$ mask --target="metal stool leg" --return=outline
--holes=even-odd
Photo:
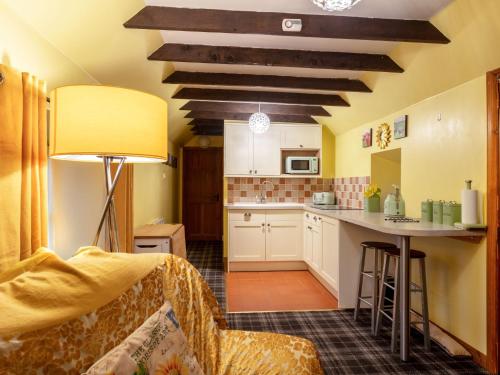
[[[383,311],[385,307],[385,303],[386,285],[385,285],[387,278],[389,269],[389,265],[390,259],[388,255],[384,253],[383,262],[383,268],[381,278],[381,286],[379,295],[379,299],[376,318],[375,327],[375,333],[376,337],[379,334],[380,324],[382,317],[381,311]]]
[[[399,274],[400,260],[398,256],[395,260],[395,269],[394,280],[395,280],[394,289],[393,315],[391,335],[391,350],[394,354],[397,349],[397,345],[399,318],[399,307],[400,279]]]
[[[363,246],[362,251],[362,253],[359,270],[359,274],[358,287],[356,304],[354,314],[354,320],[357,320],[360,307],[360,298],[362,295],[363,281],[363,277],[364,267],[366,254],[366,250]]]
[[[425,257],[420,260],[420,270],[422,294],[421,299],[422,297],[422,314],[423,320],[424,342],[425,350],[429,351],[431,347],[430,334],[429,323],[428,306],[427,291],[426,278],[425,261]]]
[[[371,319],[371,327],[372,335],[375,335],[375,327],[376,317],[378,309],[378,295],[380,286],[379,281],[379,256],[380,250],[374,248],[374,256],[373,275],[372,296]]]

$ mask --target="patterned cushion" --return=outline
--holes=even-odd
[[[108,353],[84,373],[90,375],[100,375],[104,374],[123,375],[172,374],[199,375],[203,374],[191,350],[176,318],[169,302],[165,303],[159,310],[145,321],[143,325],[134,332],[123,342]]]

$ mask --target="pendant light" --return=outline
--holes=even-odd
[[[258,112],[255,113],[250,116],[249,121],[249,126],[251,131],[256,134],[260,134],[264,133],[269,129],[270,125],[270,120],[268,116],[260,111],[260,104],[259,102]]]
[[[350,9],[355,5],[361,1],[362,0],[312,0],[313,3],[318,6],[324,10],[331,11],[342,11]]]

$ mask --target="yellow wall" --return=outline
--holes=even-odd
[[[209,147],[223,147],[224,141],[224,137],[222,136],[208,136],[210,143]],[[184,145],[184,147],[200,147],[199,142],[199,140],[200,136],[195,135],[197,136],[194,136],[190,139]]]
[[[173,168],[164,164],[154,163],[156,164],[134,164],[134,227],[150,223],[154,220],[160,218],[164,218],[167,223],[174,223],[178,222],[178,211],[177,207],[178,193],[178,186],[179,164],[177,168]],[[179,156],[179,151],[176,146],[169,141],[169,153],[175,156]]]
[[[371,183],[377,185],[381,190],[381,211],[383,208],[383,203],[388,193],[394,192],[393,185],[401,186],[401,148],[374,153],[371,156]]]
[[[326,126],[322,126],[322,152],[321,161],[322,165],[321,169],[323,178],[333,178],[335,174],[334,150],[335,148],[335,137],[331,129]]]
[[[486,189],[486,78],[482,76],[387,116],[366,124],[336,137],[336,166],[337,176],[361,176],[370,174],[371,153],[380,151],[376,145],[370,148],[361,148],[361,135],[365,129],[386,122],[393,125],[394,119],[403,114],[408,114],[408,137],[390,142],[389,149],[401,148],[401,186],[408,216],[420,216],[420,202],[429,198],[460,201],[460,193],[466,179],[472,179],[474,187],[484,193]],[[430,313],[433,321],[482,352],[486,351],[486,243],[472,244],[450,239],[413,239],[413,245],[427,253]]]

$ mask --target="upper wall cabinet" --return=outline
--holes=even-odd
[[[226,124],[224,128],[225,140],[224,154],[225,152],[224,171],[225,175],[234,175],[275,176],[280,175],[281,170],[280,157],[280,152],[281,130],[279,126],[271,126],[267,132],[263,134],[255,134],[251,132],[247,124]]]
[[[317,125],[283,125],[281,135],[281,148],[286,149],[321,149],[322,139],[322,131],[321,126]]]

